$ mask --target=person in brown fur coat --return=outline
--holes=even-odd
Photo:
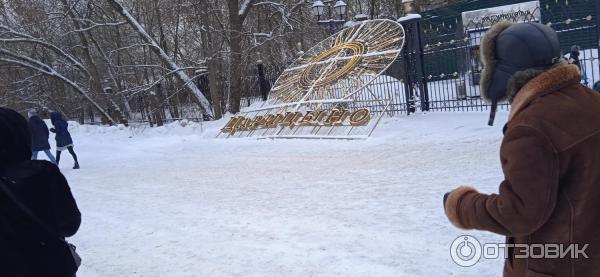
[[[527,245],[542,244],[578,244],[585,254],[575,258],[568,256],[554,259],[540,258],[520,258],[525,252],[517,247],[509,248],[504,268],[504,276],[600,276],[600,184],[600,95],[580,84],[580,73],[577,66],[568,64],[561,59],[560,46],[556,32],[546,25],[535,23],[522,23],[514,24],[503,22],[492,27],[482,42],[481,49],[484,66],[481,83],[481,96],[494,106],[503,101],[511,102],[511,109],[500,151],[501,162],[505,180],[501,183],[497,194],[482,194],[472,187],[461,186],[444,195],[444,208],[449,221],[458,228],[489,231],[506,236],[506,243]],[[494,120],[494,111],[490,117],[490,125]]]

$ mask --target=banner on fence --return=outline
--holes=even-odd
[[[526,2],[509,5],[495,7],[465,12],[462,13],[462,22],[465,29],[478,28],[487,28],[500,21],[507,20],[513,22],[522,22],[539,21],[541,17],[540,5],[539,1],[529,1],[531,2]]]

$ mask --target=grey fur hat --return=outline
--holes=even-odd
[[[484,68],[481,75],[480,85],[482,98],[487,102],[492,104],[492,111],[490,118],[489,125],[493,125],[497,103],[507,100],[511,101],[520,88],[530,80],[561,61],[561,51],[557,33],[550,27],[542,24],[530,22],[513,24],[507,21],[496,24],[489,30],[482,40],[480,47],[481,58]]]

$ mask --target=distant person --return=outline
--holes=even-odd
[[[53,164],[57,164],[55,157],[52,154],[50,150],[50,145],[48,141],[49,137],[49,131],[47,126],[44,121],[40,118],[35,110],[28,111],[29,122],[29,126],[31,130],[32,136],[32,149],[33,153],[32,156],[32,160],[37,160],[38,152],[43,151]]]
[[[569,54],[568,62],[577,66],[581,72],[582,67],[581,69],[580,57],[580,47],[577,45],[573,45]]]
[[[484,68],[481,83],[481,96],[493,105],[507,100],[512,105],[500,150],[500,160],[504,176],[496,193],[480,193],[474,187],[461,186],[444,195],[444,208],[449,221],[459,228],[488,231],[505,236],[507,245],[504,267],[504,277],[531,276],[600,276],[600,226],[598,222],[600,214],[600,95],[581,84],[579,68],[562,60],[558,35],[550,26],[532,22],[515,24],[503,22],[493,26],[483,38],[481,45]],[[543,245],[551,247],[558,245],[584,251],[585,255],[580,253],[552,258],[550,249],[542,259],[538,246]],[[493,112],[489,117],[493,123]]]
[[[583,83],[588,86],[588,80],[586,72],[586,68],[581,66],[580,53],[580,47],[577,45],[573,45],[569,54],[568,62],[577,66],[579,69],[581,73],[581,80],[585,82]]]
[[[80,261],[64,238],[76,234],[81,222],[81,215],[67,182],[57,166],[47,161],[31,161],[32,149],[31,135],[26,119],[13,110],[0,108],[0,257],[0,276],[13,277],[74,277]]]
[[[61,113],[57,112],[52,112],[50,116],[51,116],[51,121],[54,127],[50,129],[50,131],[56,133],[55,139],[57,148],[56,157],[56,164],[58,165],[60,161],[62,151],[68,150],[72,157],[74,161],[74,165],[73,169],[79,169],[80,167],[78,161],[77,156],[73,148],[74,147],[72,138],[68,130],[68,124]]]

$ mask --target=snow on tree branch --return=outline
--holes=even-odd
[[[98,23],[88,20],[78,19],[74,19],[76,20],[90,22],[91,24],[90,26],[83,28],[67,32],[65,35],[76,32],[85,32],[101,27],[111,27],[123,25],[128,23],[126,22],[104,23]]]
[[[66,77],[58,72],[50,66],[38,60],[25,56],[0,48],[0,61],[16,65],[36,71],[48,76],[58,79],[62,81],[66,84],[72,88],[91,103],[101,113],[112,123],[117,124],[108,113],[88,94],[87,90],[82,87],[74,81]]]
[[[240,17],[244,18],[247,15],[255,0],[243,0],[238,13]]]
[[[282,22],[292,30],[293,30],[293,27],[291,23],[290,25],[289,19],[290,13],[287,13],[285,7],[286,9],[286,5],[280,3],[269,1],[264,1],[266,2],[261,2],[253,4],[253,6],[267,5],[272,7],[274,9],[279,13],[281,14],[281,16]]]
[[[4,25],[0,25],[0,29],[6,30],[6,34],[10,34],[15,36],[18,38],[0,38],[0,42],[10,43],[23,42],[31,43],[40,45],[49,49],[66,59],[88,76],[90,75],[88,71],[79,60],[78,60],[73,56],[67,53],[63,50],[57,46],[51,43],[33,37],[29,35],[24,33],[18,32],[9,27]]]
[[[121,14],[146,43],[151,45],[151,48],[167,66],[171,70],[176,72],[175,75],[193,94],[206,114],[212,117],[213,114],[210,103],[200,90],[193,82],[190,78],[171,58],[146,31],[144,27],[132,16],[124,6],[115,0],[107,0],[117,12]]]

